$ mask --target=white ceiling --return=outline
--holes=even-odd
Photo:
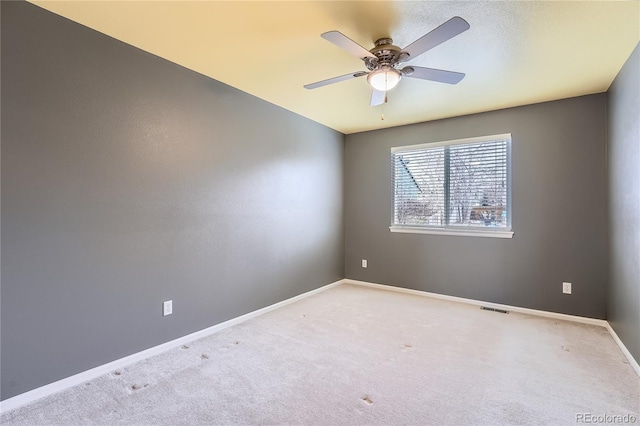
[[[558,99],[606,91],[616,75],[640,39],[640,1],[352,1],[46,1],[31,1],[44,8],[176,63],[206,75],[344,133],[351,133]],[[363,77],[312,90],[303,89],[304,84],[365,69],[361,61],[321,38],[320,33],[337,29],[369,50],[377,38],[391,36],[397,46],[403,47],[454,16],[460,16],[471,24],[469,30],[413,60],[410,64],[467,73],[457,86],[406,78],[388,94],[388,104],[369,107],[370,88]]]

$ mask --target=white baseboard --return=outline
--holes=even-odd
[[[540,316],[557,319],[570,321],[606,327],[607,322],[604,320],[558,313],[506,305],[453,296],[444,295],[440,294],[386,285],[378,284],[354,280],[346,279],[342,282],[358,285],[376,288],[398,292],[422,296],[444,300],[487,307],[532,315]]]
[[[348,279],[343,279],[308,292],[257,310],[162,344],[74,375],[24,393],[0,402],[0,413],[15,409],[42,398],[94,379],[110,372],[193,341],[213,334],[217,332],[250,319],[342,284],[351,284],[450,301],[488,307],[539,316],[582,323],[605,327],[621,350],[636,373],[640,376],[640,367],[607,321],[596,319],[499,304],[458,297],[367,282]]]
[[[613,339],[617,344],[621,351],[627,359],[629,363],[636,373],[640,376],[640,366],[633,356],[626,347],[610,324],[607,321],[606,327]]]
[[[82,372],[18,395],[0,402],[0,413],[15,409],[42,398],[91,380],[118,369],[193,341],[205,337],[232,326],[300,300],[342,284],[343,279],[335,282],[274,304],[187,335],[128,356],[116,360]]]
[[[538,316],[581,323],[605,327],[608,331],[636,373],[640,376],[640,367],[638,363],[617,335],[609,323],[605,320],[591,318],[538,310],[520,307],[487,302],[464,298],[404,288],[349,279],[345,279],[341,282],[348,284],[352,284],[408,294],[416,295],[444,300],[487,307]]]

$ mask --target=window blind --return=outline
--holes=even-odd
[[[463,141],[457,141],[392,149],[393,177],[393,225],[398,226],[449,228],[510,229],[510,135],[502,135],[498,137],[486,137]]]

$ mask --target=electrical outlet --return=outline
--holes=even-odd
[[[163,316],[171,315],[172,313],[172,300],[167,301],[163,302]]]
[[[563,282],[563,285],[562,290],[564,294],[571,294],[572,292],[572,284],[567,282]]]
[[[367,268],[367,261],[366,259],[362,259],[362,268]]]

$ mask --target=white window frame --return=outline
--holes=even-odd
[[[511,147],[512,137],[511,133],[501,134],[445,141],[397,147],[391,147],[391,195],[392,199],[391,208],[391,222],[390,231],[398,233],[434,234],[441,235],[485,237],[498,238],[512,238],[514,233],[512,229],[512,204],[511,163]],[[507,186],[507,228],[467,227],[462,228],[451,226],[440,227],[428,226],[408,226],[395,224],[395,173],[394,154],[404,151],[435,148],[444,146],[477,143],[494,141],[497,140],[506,140]]]

